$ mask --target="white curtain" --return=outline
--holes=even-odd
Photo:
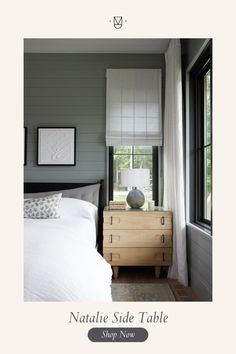
[[[166,76],[165,99],[164,126],[164,190],[163,203],[165,207],[173,211],[173,263],[169,270],[168,277],[173,279],[177,279],[183,285],[187,286],[188,282],[187,277],[186,244],[185,202],[184,191],[184,174],[183,151],[183,123],[182,100],[181,55],[180,39],[172,39],[165,55],[166,63]]]

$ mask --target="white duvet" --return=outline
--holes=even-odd
[[[112,274],[111,267],[97,251],[95,247],[96,241],[96,226],[97,208],[88,202],[71,198],[61,198],[60,213],[61,217],[57,219],[24,219],[24,297],[25,301],[111,301],[111,280]]]

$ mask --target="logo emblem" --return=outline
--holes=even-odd
[[[122,16],[114,16],[113,20],[113,24],[116,29],[120,29],[121,28],[123,24],[123,20]]]

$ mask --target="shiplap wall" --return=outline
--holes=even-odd
[[[188,255],[188,264],[190,280],[191,286],[203,301],[212,301],[212,238],[200,230],[191,226],[192,225],[187,225],[187,233]]]
[[[69,182],[91,182],[105,178],[106,151],[105,142],[105,113],[106,81],[105,76],[107,68],[163,68],[163,85],[165,72],[165,60],[163,54],[41,54],[25,54],[24,74],[25,92],[24,125],[28,128],[27,163],[24,169],[24,178],[26,182],[64,181]],[[39,126],[44,127],[51,126],[64,127],[76,126],[77,131],[76,160],[76,166],[37,166],[36,156],[37,148],[37,130]]]

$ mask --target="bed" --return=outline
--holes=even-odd
[[[28,217],[28,214],[24,219],[24,301],[71,301],[75,302],[88,301],[98,302],[111,301],[111,284],[112,272],[110,266],[98,251],[101,247],[101,229],[102,191],[101,184],[89,184],[45,183],[25,183],[24,190],[26,203],[53,198],[58,195],[59,201],[57,213],[60,217]]]

